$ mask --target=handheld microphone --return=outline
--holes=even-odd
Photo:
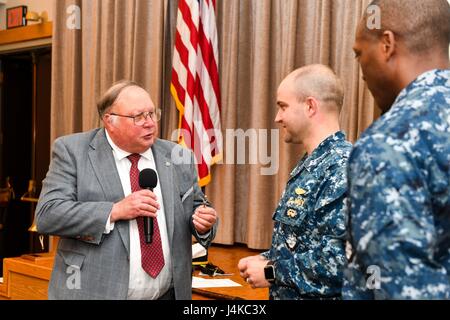
[[[147,168],[140,171],[139,176],[139,185],[141,189],[147,189],[153,192],[153,189],[157,186],[158,180],[156,172],[153,169]],[[153,218],[147,217],[143,217],[144,229],[145,243],[152,243],[153,231]]]

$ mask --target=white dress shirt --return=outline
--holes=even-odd
[[[157,198],[160,208],[157,213],[157,219],[161,236],[162,247],[165,264],[163,268],[156,278],[153,278],[145,272],[141,265],[141,253],[139,233],[137,223],[135,219],[129,221],[130,227],[130,269],[129,280],[128,299],[136,300],[137,299],[156,299],[166,293],[170,286],[172,281],[171,266],[171,259],[164,207],[160,185],[159,182],[153,191]],[[114,144],[105,129],[107,139],[112,149],[113,154],[125,197],[131,194],[130,172],[131,164],[127,157],[130,153],[122,150]],[[157,171],[151,148],[142,154],[137,166],[140,171],[146,168],[150,168]],[[114,228],[114,223],[111,223],[109,218],[105,229],[105,233],[111,232]]]

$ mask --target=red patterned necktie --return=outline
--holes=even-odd
[[[141,252],[141,261],[142,267],[151,277],[155,278],[160,273],[165,263],[162,249],[161,238],[157,218],[154,218],[153,228],[154,233],[153,234],[152,243],[145,243],[144,232],[143,217],[136,218],[139,231]],[[131,163],[130,174],[131,190],[134,192],[141,190],[139,183],[139,174],[138,163],[141,156],[138,154],[132,154],[127,157]]]

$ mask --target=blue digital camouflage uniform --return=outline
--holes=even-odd
[[[346,261],[345,251],[346,221],[345,199],[347,191],[346,168],[351,146],[342,132],[338,132],[323,141],[312,153],[309,157],[304,157],[293,170],[278,206],[273,216],[275,222],[271,249],[261,254],[275,263],[275,281],[270,288],[270,299],[303,299],[326,298],[341,298],[343,271]]]
[[[349,224],[354,256],[345,272],[343,298],[351,299],[450,299],[450,70],[432,70],[420,76],[400,93],[390,111],[384,115],[369,128],[355,145],[349,160]]]

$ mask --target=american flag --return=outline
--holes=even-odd
[[[211,180],[210,167],[222,159],[222,142],[220,118],[220,95],[218,65],[218,44],[215,11],[216,0],[179,0],[177,16],[177,22],[172,72],[171,90],[176,106],[179,111],[179,125],[178,142],[183,145],[193,150],[198,170],[200,187],[207,185]]]

